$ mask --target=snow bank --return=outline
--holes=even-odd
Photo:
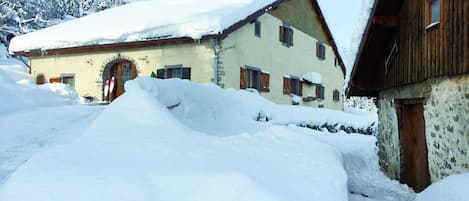
[[[453,175],[446,178],[433,184],[428,187],[422,192],[417,195],[416,201],[467,201],[469,197],[468,185],[469,183],[469,173],[464,173],[466,174]]]
[[[16,111],[48,106],[52,106],[74,104],[80,102],[80,97],[75,91],[66,85],[62,84],[49,84],[38,86],[32,83],[32,78],[23,72],[21,71],[25,68],[20,65],[7,65],[15,62],[0,60],[0,113],[12,112]]]
[[[308,81],[314,84],[316,84],[321,85],[322,83],[322,77],[320,73],[314,72],[310,72],[306,74],[303,77],[303,79]]]
[[[347,199],[346,175],[342,165],[342,156],[334,148],[315,139],[312,135],[294,132],[283,126],[266,126],[262,129],[250,128],[252,119],[247,119],[263,108],[273,107],[273,104],[248,92],[230,90],[226,92],[213,85],[201,85],[179,80],[167,80],[163,81],[149,78],[141,78],[126,83],[126,92],[108,107],[76,142],[49,150],[34,157],[13,174],[0,190],[0,201],[32,200],[37,201],[125,200],[138,201],[154,200],[195,201],[220,200],[228,201],[277,200],[306,200],[343,201]],[[236,134],[215,133],[231,129],[237,126],[241,126]],[[228,116],[233,116],[231,120],[239,120],[248,125],[236,124],[230,125]],[[202,131],[212,127],[217,128],[211,133],[199,132],[190,128],[195,127]],[[168,105],[179,105],[170,110],[166,109]],[[232,100],[236,95],[244,97]],[[220,93],[216,97],[211,93]],[[197,126],[196,122],[205,123]],[[218,124],[228,126],[222,128]]]
[[[273,0],[232,0],[228,1],[210,0],[206,0],[202,3],[198,1],[186,0],[165,1],[157,0],[152,1],[141,1],[110,9],[90,15],[28,34],[16,37],[11,41],[10,48],[10,52],[24,51],[38,49],[44,50],[89,45],[137,41],[160,38],[167,38],[190,37],[196,39],[200,39],[204,35],[221,33],[224,29],[245,18],[249,15],[275,1]]]
[[[8,58],[9,56],[8,52],[5,46],[3,45],[5,44],[0,43],[0,60],[4,60]]]
[[[184,80],[177,79],[161,80],[149,78],[141,78],[140,87],[148,91],[160,102],[166,106],[177,106],[170,110],[177,119],[192,129],[202,132],[214,135],[229,135],[238,134],[242,132],[254,132],[262,130],[272,125],[302,124],[306,125],[310,124],[321,125],[325,124],[342,126],[367,129],[371,124],[376,122],[377,118],[361,118],[361,114],[346,113],[341,111],[300,106],[282,105],[278,105],[264,98],[257,93],[252,93],[244,90],[222,89],[213,84],[199,84]]]

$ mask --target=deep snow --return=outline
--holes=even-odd
[[[417,195],[417,201],[467,201],[469,198],[468,183],[469,185],[469,173],[463,173],[465,174],[453,175],[448,177],[429,186],[422,192]]]
[[[79,101],[58,101],[51,105],[45,105],[40,101],[32,101],[22,109],[0,113],[0,124],[7,134],[0,135],[0,201],[17,200],[218,200],[329,200],[333,201],[356,200],[411,200],[415,195],[411,190],[385,177],[379,169],[374,137],[354,134],[320,132],[295,126],[302,122],[329,123],[360,127],[365,127],[376,121],[376,114],[350,109],[345,112],[275,104],[254,93],[230,89],[224,90],[212,84],[197,84],[180,79],[164,80],[140,78],[126,83],[126,93],[110,105],[104,108],[81,105]],[[35,100],[69,100],[55,93],[44,93],[52,88],[46,85],[46,89],[32,85],[27,76],[14,79],[22,70],[4,69],[16,65],[8,65],[4,66],[0,73],[10,88],[0,88],[0,93],[10,96],[15,91],[14,97],[22,97],[35,92]],[[9,104],[23,103],[9,98],[4,100]],[[74,92],[67,87],[58,92]]]

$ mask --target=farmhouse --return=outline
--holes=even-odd
[[[430,0],[414,1],[392,0],[376,0],[352,73],[347,94],[349,96],[364,96],[377,97],[379,110],[379,153],[381,166],[390,177],[395,178],[419,191],[423,190],[428,185],[450,175],[469,171],[469,21],[469,0]]]
[[[38,84],[49,82],[60,82],[69,83],[83,96],[91,97],[97,100],[109,101],[125,92],[124,83],[139,76],[150,76],[153,72],[159,79],[180,78],[202,83],[211,82],[223,88],[245,89],[256,90],[263,96],[275,102],[285,104],[296,104],[342,110],[344,95],[343,89],[345,69],[342,60],[316,0],[257,0],[255,1],[216,1],[205,4],[198,2],[141,1],[108,10],[14,38],[11,42],[10,53],[29,57],[31,74],[37,77]],[[116,81],[114,89],[107,96],[105,83],[114,77]]]

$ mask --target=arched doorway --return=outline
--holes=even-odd
[[[104,101],[112,101],[121,95],[125,92],[124,86],[127,81],[135,79],[137,75],[136,68],[135,64],[130,61],[126,60],[118,60],[113,62],[112,62],[107,65],[103,74],[103,83],[112,82],[112,78],[114,78],[114,82],[113,87],[109,87],[103,86]],[[108,93],[104,92],[108,89]]]

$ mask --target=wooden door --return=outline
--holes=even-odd
[[[401,152],[401,175],[400,179],[401,183],[404,183],[411,187],[417,192],[421,192],[431,183],[428,166],[427,151],[427,146],[425,134],[425,125],[424,116],[423,99],[412,99],[410,100],[400,100],[397,105],[399,121],[399,128]]]
[[[111,101],[123,94],[125,91],[125,82],[136,78],[136,65],[128,61],[122,61],[113,65],[113,66],[110,70],[110,81],[113,76],[115,79],[115,85],[113,91],[110,92],[110,101]]]

